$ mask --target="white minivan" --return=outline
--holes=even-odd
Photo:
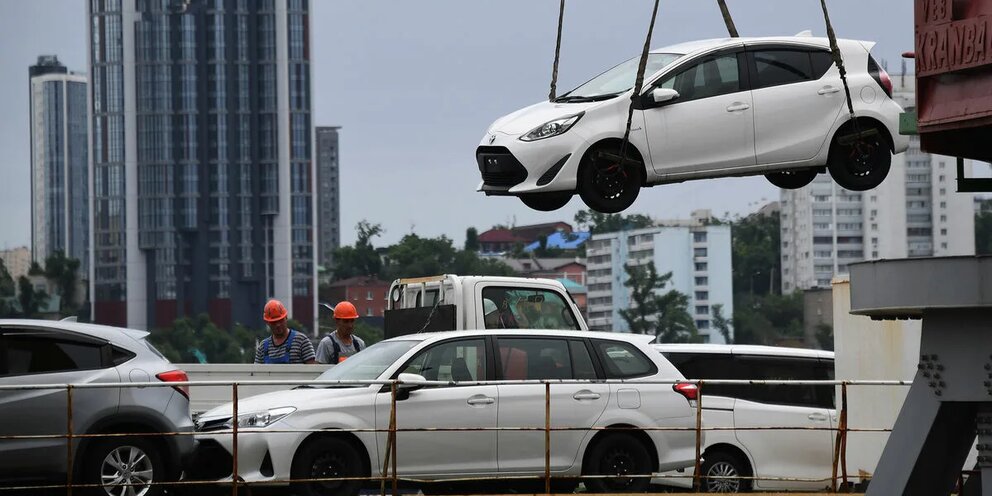
[[[828,385],[707,385],[704,381],[701,390],[704,427],[734,427],[745,430],[708,430],[706,434],[703,451],[703,489],[708,492],[743,492],[751,490],[817,490],[830,486],[834,448],[837,413],[835,406],[835,387]],[[834,380],[834,352],[793,348],[746,345],[686,344],[655,344],[654,348],[660,352],[688,379],[794,380]],[[795,427],[795,430],[746,430],[754,427]],[[670,479],[675,483],[685,484],[685,479]],[[733,479],[734,476],[753,477],[757,479]]]

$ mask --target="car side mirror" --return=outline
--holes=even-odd
[[[409,382],[423,382],[427,380],[424,376],[418,374],[406,373],[400,373],[397,378],[402,383],[398,385],[397,392],[397,402],[409,398],[411,392],[424,387],[422,384],[409,384]]]
[[[656,104],[660,104],[675,100],[681,95],[676,90],[668,88],[656,87],[651,92],[651,100]]]

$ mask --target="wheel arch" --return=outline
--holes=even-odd
[[[582,168],[585,167],[592,154],[604,148],[618,148],[622,147],[623,141],[622,137],[606,137],[597,140],[593,143],[583,152],[579,165],[577,177],[580,177]],[[627,152],[641,161],[642,167],[640,168],[642,187],[647,185],[647,169],[648,165],[645,158],[646,156],[634,143],[628,140],[628,145]]]
[[[368,449],[358,436],[351,432],[346,432],[333,429],[326,429],[324,430],[311,433],[298,444],[293,454],[292,461],[290,465],[292,471],[296,466],[302,449],[310,443],[320,439],[337,439],[345,441],[358,451],[359,456],[364,463],[364,471],[366,476],[371,476],[373,463]]]
[[[84,431],[85,435],[98,434],[125,434],[129,433],[142,434],[167,433],[172,431],[167,422],[153,415],[146,413],[131,412],[103,418],[96,422]],[[159,447],[167,467],[167,471],[170,476],[177,476],[182,469],[182,463],[179,456],[179,449],[171,436],[147,436],[147,440]],[[74,477],[84,477],[82,471],[87,464],[83,462],[88,459],[89,455],[88,451],[97,446],[99,441],[114,438],[108,437],[86,437],[81,439],[77,448],[73,470]]]
[[[742,460],[745,464],[748,472],[747,475],[754,476],[754,466],[752,461],[746,452],[741,447],[728,443],[719,443],[707,447],[701,456],[705,459],[707,454],[722,453],[730,454],[737,457]]]
[[[616,423],[608,426],[606,429],[600,430],[594,435],[586,445],[582,453],[582,457],[580,465],[580,470],[584,475],[589,453],[594,449],[598,443],[609,436],[621,433],[629,434],[637,439],[648,451],[651,457],[651,465],[655,471],[659,466],[660,462],[657,447],[648,434],[637,426],[625,423]]]
[[[856,121],[859,128],[863,128],[872,127],[878,129],[888,145],[890,152],[895,152],[893,136],[889,128],[879,119],[873,116],[863,116],[856,116],[855,119],[849,119],[839,126],[832,136],[829,142],[828,154],[837,138],[849,132],[853,132],[854,126]]]

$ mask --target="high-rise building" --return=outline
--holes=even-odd
[[[731,256],[731,231],[729,225],[711,225],[706,221],[710,218],[709,211],[694,211],[692,220],[660,221],[656,226],[628,231],[594,234],[587,244],[587,278],[589,327],[593,330],[629,332],[629,327],[620,314],[620,310],[630,308],[632,302],[629,288],[623,285],[629,278],[624,267],[645,265],[652,261],[659,275],[671,272],[673,276],[661,293],[675,289],[689,297],[689,313],[694,317],[697,329],[705,342],[724,343],[724,336],[713,326],[714,306],[722,304],[722,315],[729,320],[733,313],[733,298]]]
[[[209,313],[214,322],[225,327],[240,323],[258,327],[266,297],[278,298],[286,304],[292,317],[312,327],[315,310],[315,250],[311,107],[309,6],[307,0],[95,0],[87,2],[92,90],[93,272],[94,318],[99,322],[149,328],[170,325],[176,317]]]
[[[781,252],[783,291],[789,292],[817,287],[830,287],[833,276],[848,273],[848,264],[865,260],[935,256],[970,255],[975,251],[973,194],[955,192],[956,158],[922,153],[918,136],[911,136],[909,150],[893,157],[889,175],[878,188],[862,192],[847,191],[836,185],[827,174],[820,175],[808,186],[795,190],[781,190]],[[915,78],[895,76],[894,98],[907,110],[915,105]],[[971,163],[966,161],[966,173],[970,175]]]
[[[70,72],[54,55],[38,56],[37,63],[29,68],[30,109],[32,226],[32,259],[42,265],[50,254],[59,251],[81,262],[81,268],[85,274],[89,259],[88,176],[87,82],[86,76]]]
[[[333,270],[333,251],[340,246],[340,196],[339,173],[339,133],[340,127],[315,127],[317,162],[317,198],[318,210],[317,214],[318,236],[318,259],[321,266],[328,270]]]

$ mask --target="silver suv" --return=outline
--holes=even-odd
[[[163,486],[150,484],[177,480],[181,471],[181,461],[193,450],[194,441],[191,435],[160,436],[154,433],[189,432],[193,429],[186,386],[166,387],[74,388],[72,392],[71,418],[73,435],[143,433],[148,435],[73,438],[72,451],[73,482],[104,485],[100,493],[151,496],[163,493]],[[185,372],[178,370],[146,340],[147,332],[88,324],[34,320],[0,320],[0,385],[81,384],[130,382],[175,382],[188,380]],[[69,416],[66,388],[51,389],[0,390],[0,436],[35,436],[66,435]],[[0,484],[33,483],[39,480],[65,482],[69,455],[65,438],[34,437],[0,441]],[[134,492],[126,491],[129,483]]]

